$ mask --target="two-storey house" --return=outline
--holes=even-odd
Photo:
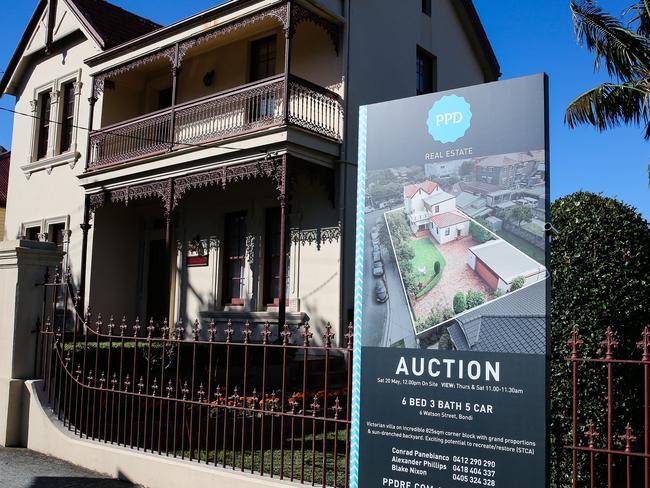
[[[328,323],[340,329],[352,314],[357,119],[360,105],[494,80],[500,75],[498,66],[471,0],[407,0],[231,0],[164,27],[101,0],[40,0],[0,83],[0,92],[16,99],[6,230],[9,239],[19,237],[57,241],[65,252],[64,264],[83,303],[106,315],[177,320],[310,321],[316,328]]]

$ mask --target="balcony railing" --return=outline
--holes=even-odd
[[[87,170],[93,170],[149,156],[198,146],[230,137],[241,135],[284,124],[285,101],[284,94],[285,79],[282,75],[177,106],[95,131],[90,134],[91,152]],[[342,103],[338,95],[326,89],[296,77],[290,77],[289,82],[288,123],[336,141],[342,140],[343,114]]]

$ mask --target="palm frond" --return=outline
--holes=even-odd
[[[592,125],[601,131],[625,124],[642,125],[644,132],[644,139],[650,139],[650,109],[649,105],[650,97],[647,80],[642,80],[619,84],[605,83],[585,92],[572,101],[565,113],[565,121],[571,128],[586,124]]]
[[[630,28],[635,28],[637,33],[638,34],[646,38],[650,38],[650,0],[641,0],[634,4],[623,12],[624,17],[631,13],[632,17],[630,20]]]
[[[605,12],[592,0],[571,0],[571,10],[575,32],[579,44],[583,44],[595,54],[595,67],[597,71],[603,63],[610,76],[623,80],[631,78],[637,68],[650,69],[650,52],[648,39],[627,28],[616,18]]]

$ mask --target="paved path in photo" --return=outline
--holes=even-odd
[[[466,292],[471,289],[482,291],[488,297],[492,291],[478,275],[466,263],[468,248],[478,244],[472,237],[468,236],[442,245],[434,243],[445,258],[446,263],[441,280],[433,289],[415,304],[416,317],[427,317],[433,307],[441,310],[448,307],[453,307],[453,296],[460,291]]]
[[[136,485],[123,481],[119,481],[84,469],[66,462],[25,449],[5,448],[0,447],[0,487],[5,488],[132,488]]]

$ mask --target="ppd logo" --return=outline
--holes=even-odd
[[[429,113],[427,122],[429,134],[437,141],[444,143],[454,142],[463,137],[471,125],[472,114],[470,104],[462,97],[454,95],[448,95],[435,102]]]

